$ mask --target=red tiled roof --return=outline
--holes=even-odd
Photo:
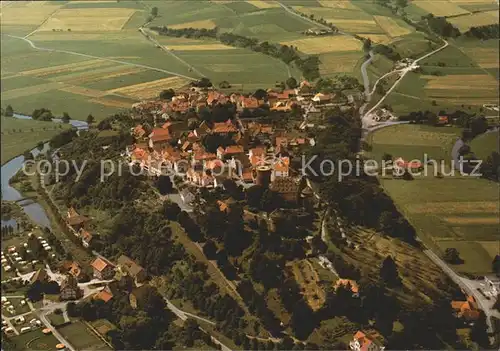
[[[103,289],[95,295],[94,294],[94,299],[98,299],[103,301],[106,302],[110,301],[113,297],[113,294],[106,289]]]
[[[244,151],[244,150],[243,146],[238,145],[234,145],[232,146],[228,146],[224,151],[225,154],[232,154],[243,153]]]
[[[170,140],[172,138],[169,130],[167,129],[159,128],[155,128],[149,136],[149,137],[153,142],[160,141]]]
[[[211,130],[215,133],[222,133],[237,132],[237,130],[230,120],[227,120],[229,121],[218,123],[214,123],[214,124]]]
[[[101,272],[107,267],[111,265],[111,264],[104,260],[99,257],[92,262],[91,266],[98,271]]]

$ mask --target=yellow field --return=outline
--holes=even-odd
[[[471,213],[499,213],[500,206],[498,202],[485,201],[487,202],[443,202],[420,204],[409,204],[404,207],[409,211],[407,212],[418,214],[436,214]]]
[[[53,78],[53,80],[64,82],[66,82],[72,85],[83,84],[95,82],[105,79],[113,78],[137,73],[145,70],[144,69],[136,67],[121,65],[122,66],[117,66],[115,70],[108,72],[95,72],[91,71],[87,72],[83,72],[78,75],[69,75]]]
[[[2,8],[1,13],[1,25],[32,25],[37,26],[41,24],[52,14],[59,9],[61,5],[51,3],[50,5],[46,4],[43,6],[18,6],[11,6]]]
[[[488,253],[493,259],[495,256],[500,254],[500,241],[481,241],[479,242],[478,242]]]
[[[119,88],[106,91],[109,94],[116,93],[128,96],[139,99],[147,99],[155,97],[163,90],[168,88],[177,89],[184,86],[188,83],[188,80],[180,77],[170,77],[145,83],[137,84]]]
[[[90,28],[93,31],[108,31],[119,30],[123,27],[130,17],[134,14],[136,10],[123,8],[90,8],[86,9],[63,9],[59,10],[40,27],[39,30],[44,31],[50,31],[55,30],[88,31]]]
[[[470,12],[466,10],[453,3],[447,1],[425,0],[416,0],[412,3],[424,10],[437,16],[450,16],[469,13]]]
[[[98,90],[92,89],[76,86],[67,86],[60,89],[58,90],[62,91],[80,95],[94,98],[101,97],[107,94],[108,93]]]
[[[379,26],[392,37],[395,37],[405,35],[410,33],[411,31],[409,28],[403,27],[398,24],[393,18],[385,16],[374,16],[375,19]]]
[[[245,1],[258,8],[264,9],[269,8],[281,7],[280,6],[277,2],[273,1],[252,0],[251,0],[250,0]]]
[[[216,24],[211,20],[199,20],[201,21],[196,21],[179,24],[172,25],[168,25],[168,28],[177,29],[187,28],[204,29],[212,29],[216,27]]]
[[[362,53],[345,52],[347,53],[339,53],[325,54],[320,57],[321,62],[320,69],[320,73],[323,75],[331,75],[337,73],[347,73],[353,71],[357,63],[362,56]]]
[[[40,41],[72,41],[76,40],[81,41],[118,41],[122,42],[127,41],[135,42],[137,40],[136,31],[122,30],[123,31],[91,32],[71,32],[73,31],[57,32],[48,31],[38,32],[34,33],[30,38],[32,40],[37,42]]]
[[[208,50],[206,51],[217,50],[229,50],[236,49],[236,48],[231,46],[227,46],[223,44],[219,44],[215,43],[213,44],[209,44],[187,45],[168,45],[165,47],[172,50],[183,51],[201,51]]]
[[[475,13],[468,16],[462,16],[448,19],[448,21],[458,28],[462,33],[474,26],[480,26],[494,24],[499,23],[499,10],[494,10],[492,11],[488,11],[479,13]]]
[[[352,1],[346,0],[319,0],[320,4],[324,7],[332,8],[351,9],[355,10],[359,9],[350,2]]]
[[[353,38],[345,36],[328,36],[326,37],[319,37],[294,40],[280,43],[286,45],[292,45],[298,47],[299,50],[307,54],[315,54],[331,52],[335,52],[356,51],[361,50],[361,42]]]
[[[101,97],[103,98],[96,98],[89,100],[88,101],[92,103],[97,103],[105,106],[123,108],[130,108],[132,104],[122,101],[118,100],[114,100],[110,98],[106,97]]]
[[[61,65],[30,70],[20,72],[19,75],[26,75],[31,76],[42,77],[54,74],[70,72],[75,72],[88,69],[100,67],[113,64],[112,62],[96,59],[87,61]]]
[[[463,48],[467,55],[477,62],[482,68],[495,68],[499,67],[499,63],[498,58],[499,51],[495,49],[491,48],[481,48],[475,47],[473,48]]]
[[[382,34],[361,34],[361,36],[365,38],[369,38],[372,42],[377,43],[381,43],[385,44],[390,42],[392,40],[389,36]]]
[[[61,88],[65,86],[65,84],[60,82],[52,82],[48,83],[45,83],[22,88],[15,89],[9,90],[2,92],[2,99],[13,99],[26,96],[42,93]]]
[[[499,224],[499,217],[495,217],[491,216],[493,217],[479,217],[475,218],[459,217],[445,217],[444,220],[446,222],[453,225],[492,225]]]
[[[361,20],[345,19],[327,18],[326,21],[332,23],[341,30],[348,32],[355,33],[366,33],[376,31],[380,31],[380,28],[374,20]]]
[[[428,89],[441,90],[439,89],[459,91],[462,90],[466,92],[472,90],[487,90],[496,89],[499,83],[491,76],[487,74],[483,74],[479,75],[459,75],[435,76],[428,76],[424,75],[421,77],[428,80],[425,88]]]

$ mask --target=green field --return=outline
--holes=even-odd
[[[429,247],[442,253],[448,246],[457,248],[465,262],[455,267],[460,271],[479,274],[490,272],[492,259],[497,252],[500,235],[498,230],[499,202],[498,187],[496,183],[476,178],[461,176],[458,172],[453,176],[446,176],[442,179],[434,177],[434,166],[428,166],[428,176],[419,176],[411,181],[397,180],[389,176],[381,177],[380,181],[384,189],[394,200],[397,206],[416,229],[420,239]],[[453,128],[412,125],[401,125],[382,129],[373,133],[367,141],[373,146],[372,154],[374,159],[379,159],[383,153],[390,153],[394,158],[401,157],[407,160],[422,159],[423,153],[427,153],[430,159],[441,159],[450,160],[450,151],[459,130]],[[440,171],[449,172],[449,164]]]
[[[113,350],[96,335],[82,322],[77,321],[58,329],[61,334],[65,338],[78,350]]]
[[[483,160],[490,156],[492,152],[499,152],[499,148],[500,140],[498,132],[490,132],[481,135],[472,140],[470,144],[471,149],[475,154],[479,158]]]
[[[62,124],[57,124],[50,122],[35,121],[31,120],[24,120],[6,117],[1,117],[1,137],[2,141],[1,154],[1,163],[3,164],[13,158],[24,153],[26,151],[33,149],[41,141],[47,141],[55,135],[59,133],[64,129],[70,128],[69,125]]]

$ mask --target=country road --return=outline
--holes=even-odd
[[[480,308],[486,314],[488,327],[490,332],[494,332],[493,325],[491,317],[495,317],[500,318],[500,312],[493,309],[494,299],[489,300],[482,294],[478,290],[476,290],[482,286],[480,282],[468,279],[460,276],[452,269],[439,257],[435,253],[430,250],[425,250],[424,253],[437,265],[458,285],[469,295],[473,296],[477,302]]]
[[[437,53],[446,48],[450,44],[446,40],[442,39],[444,41],[444,45],[433,51],[417,59],[408,67],[398,70],[394,70],[383,76],[378,79],[374,85],[374,89],[376,85],[380,80],[393,73],[398,72],[400,73],[400,76],[392,86],[386,93],[368,112],[363,114],[363,118],[368,115],[369,115],[378,108],[403,79],[405,75],[417,67],[417,63]],[[374,90],[370,94],[370,97],[373,92]]]
[[[184,78],[194,81],[198,80],[200,78],[196,78],[170,71],[155,67],[119,60],[103,57],[81,53],[72,51],[55,49],[49,48],[40,47],[35,44],[29,39],[21,37],[5,34],[6,36],[17,39],[22,40],[26,42],[34,49],[42,51],[63,53],[73,55],[113,62],[121,64],[126,65],[143,68],[160,72]]]

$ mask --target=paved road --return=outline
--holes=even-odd
[[[195,78],[159,68],[146,65],[138,64],[120,60],[111,59],[109,58],[86,54],[72,51],[62,50],[47,48],[40,47],[36,45],[30,40],[26,38],[10,35],[6,34],[6,36],[26,41],[31,47],[37,50],[43,51],[64,53],[67,54],[85,57],[90,58],[103,60],[131,66],[143,68],[160,72],[180,77],[195,81],[200,78]]]
[[[368,100],[369,102],[369,98],[371,98],[369,78],[367,72],[367,67],[372,61],[374,57],[373,51],[371,49],[369,52],[369,59],[368,59],[362,64],[361,68],[361,72],[363,80],[365,91],[365,96]]]
[[[404,68],[400,70],[394,70],[388,73],[400,72],[400,77],[386,93],[377,103],[377,104],[372,107],[363,117],[372,113],[375,109],[379,107],[380,105],[389,95],[403,79],[405,75],[415,69],[417,65],[417,63],[437,53],[446,48],[450,44],[445,40],[443,38],[444,45],[437,49],[417,59],[408,67]],[[377,82],[381,80],[382,76]]]
[[[490,317],[495,317],[500,318],[500,313],[492,308],[495,302],[495,299],[488,300],[484,295],[480,293],[477,289],[483,287],[482,283],[478,281],[468,279],[460,276],[452,269],[439,257],[435,253],[430,250],[425,250],[424,253],[437,265],[457,284],[469,295],[473,296],[477,302],[479,306],[485,313],[487,317],[487,321],[490,332],[493,332],[493,325]]]

